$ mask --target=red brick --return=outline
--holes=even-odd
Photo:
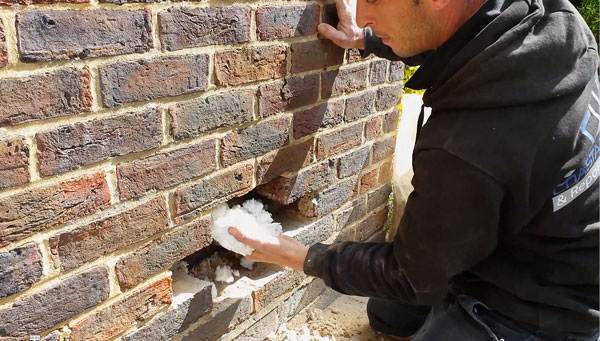
[[[155,148],[160,145],[162,138],[162,122],[160,113],[155,109],[149,109],[141,112],[65,126],[49,131],[36,134],[36,139],[38,146],[39,169],[42,176],[46,176],[58,174],[113,157]]]
[[[291,71],[295,73],[319,69],[342,64],[345,50],[339,47],[329,40],[315,40],[313,41],[302,42],[292,44],[290,49],[291,53],[292,68]]]
[[[288,144],[289,140],[289,133],[291,122],[291,117],[285,116],[268,120],[264,120],[254,125],[240,129],[235,130],[230,132],[223,137],[221,145],[221,161],[223,166],[229,166],[239,162],[268,152]]]
[[[208,70],[209,56],[201,53],[200,55],[190,55],[163,57],[150,60],[141,60],[129,62],[121,62],[100,67],[99,72],[102,97],[102,104],[106,107],[116,107],[126,103],[151,100],[163,97],[181,95],[205,90],[208,85]]]
[[[29,148],[22,137],[16,137],[5,140],[0,140],[0,188],[4,188],[14,186],[21,185],[29,182],[30,178],[29,171]]]
[[[174,205],[176,222],[189,219],[199,214],[203,211],[213,207],[219,203],[230,199],[236,196],[240,196],[250,191],[254,174],[253,163],[245,163],[228,168],[218,174],[204,178],[199,182],[185,188],[178,190],[174,194]]]
[[[22,5],[43,4],[64,3],[88,3],[91,1],[87,0],[0,0],[0,5],[13,5],[17,4]]]
[[[34,243],[28,243],[12,250],[0,253],[0,267],[2,276],[0,276],[0,299],[25,290],[41,279],[43,270],[42,257],[38,244]]]
[[[317,137],[316,152],[317,160],[321,160],[330,156],[350,149],[360,144],[362,138],[363,124],[360,122],[349,126],[343,127],[323,134]]]
[[[376,163],[388,157],[393,155],[394,152],[396,136],[392,135],[385,138],[381,140],[377,141],[373,144],[373,154],[372,163]]]
[[[20,59],[26,62],[34,62],[67,59],[96,57],[145,52],[153,46],[152,37],[152,22],[150,10],[129,11],[125,10],[74,10],[52,11],[45,10],[24,12],[16,14],[16,21]]]
[[[366,241],[370,236],[379,231],[384,227],[387,218],[388,209],[386,205],[385,207],[375,213],[370,215],[360,223],[358,225],[356,229],[356,233],[355,240],[361,242]]]
[[[365,88],[366,84],[368,69],[366,65],[356,66],[342,69],[329,71],[322,74],[322,97],[326,98],[360,90]]]
[[[215,53],[215,77],[217,85],[226,86],[236,85],[263,80],[283,77],[286,73],[286,61],[287,51],[286,47],[277,45],[271,46],[249,47],[220,51]]]
[[[312,163],[314,153],[313,150],[314,139],[309,139],[300,143],[299,143],[273,151],[260,158],[257,165],[257,184],[262,184],[268,182],[287,171],[296,171]]]
[[[404,77],[404,63],[403,63],[399,61],[394,61],[390,63],[390,69],[389,80],[393,82],[400,81],[402,81]]]
[[[252,91],[239,91],[235,92],[227,92],[185,102],[180,102],[168,108],[173,121],[171,128],[171,132],[176,140],[179,140],[196,136],[211,130],[222,127],[236,125],[252,121],[254,109],[254,97],[255,93]]]
[[[12,242],[26,238],[38,232],[52,228],[77,218],[89,215],[110,205],[110,194],[104,173],[98,173],[86,176],[53,185],[34,189],[12,195],[0,200],[0,220],[2,224],[0,228],[0,248]]]
[[[159,197],[131,209],[54,236],[49,239],[51,254],[54,264],[62,270],[68,270],[129,245],[142,240],[169,228],[168,209],[163,197]]]
[[[385,82],[387,78],[387,71],[389,63],[387,60],[375,60],[371,62],[370,69],[370,85],[376,85],[381,84]]]
[[[148,191],[163,189],[175,185],[180,184],[192,179],[206,174],[217,169],[216,154],[217,139],[209,139],[185,148],[181,148],[158,154],[117,166],[117,171],[118,187],[121,201],[141,196]]]
[[[259,99],[259,112],[261,117],[267,117],[280,112],[290,110],[314,103],[318,100],[319,74],[310,74],[303,77],[296,76],[287,78],[281,81],[265,84],[260,86],[258,95]]]
[[[382,87],[377,91],[376,106],[377,110],[380,111],[392,108],[397,107],[400,101],[402,90],[402,85],[397,85],[393,86],[388,86]]]
[[[164,307],[172,303],[172,299],[171,278],[164,278],[141,289],[122,297],[111,304],[95,312],[72,327],[69,339],[73,341],[90,340],[107,340],[117,335],[126,330],[136,322],[141,322],[148,319],[157,313]]]
[[[391,111],[385,114],[383,122],[383,129],[384,133],[388,133],[396,130],[398,126],[399,112],[398,106]]]
[[[4,103],[0,108],[0,125],[14,125],[42,119],[64,116],[74,115],[91,110],[92,102],[92,97],[90,84],[91,78],[88,68],[81,69],[67,68],[61,70],[23,78],[8,78],[0,80],[0,103]]]
[[[3,22],[4,21],[0,20],[0,68],[5,67],[8,63],[8,54],[6,40],[4,27]]]
[[[365,167],[369,164],[370,152],[370,146],[361,146],[361,147],[337,158],[336,157],[336,162],[338,170],[338,178],[344,178],[353,175],[357,174]]]
[[[382,131],[382,117],[380,116],[376,116],[371,118],[365,123],[365,139],[368,140],[374,139],[380,135]]]
[[[318,4],[310,4],[308,5],[286,6],[271,6],[267,5],[259,7],[256,13],[257,33],[260,40],[269,40],[299,36],[310,35],[315,34],[319,20],[320,8]]]
[[[329,128],[337,125],[342,122],[344,106],[343,100],[337,100],[339,101],[323,103],[305,110],[296,112],[293,115],[293,126],[294,138],[298,139],[316,132],[324,128]]]
[[[344,118],[345,122],[351,122],[367,116],[371,114],[374,108],[375,91],[368,91],[357,95],[347,98],[345,103]]]
[[[287,205],[297,200],[307,193],[312,192],[329,185],[335,181],[335,170],[332,164],[325,162],[309,168],[299,171],[297,175],[289,178],[280,176],[265,184],[257,187],[257,192],[261,195],[267,198],[275,201],[283,205]]]
[[[363,174],[360,179],[359,194],[363,194],[367,192],[376,186],[377,186],[378,182],[379,168],[377,167]]]
[[[393,160],[389,160],[382,164],[379,169],[379,173],[378,182],[381,183],[387,182],[391,180],[393,175]]]
[[[355,191],[357,183],[357,179],[355,177],[340,181],[322,190],[303,197],[299,200],[298,205],[299,212],[306,217],[322,217],[340,207],[356,195]]]
[[[110,291],[108,269],[104,266],[96,266],[86,271],[62,279],[50,287],[45,288],[33,295],[21,298],[6,308],[0,310],[0,338],[7,337],[18,337],[22,340],[29,340],[28,336],[34,334],[40,334],[48,329],[77,315],[107,299]]]
[[[157,14],[160,31],[160,38],[163,49],[170,51],[178,50],[186,48],[213,45],[223,45],[240,44],[250,41],[251,8],[246,6],[229,6],[223,7],[183,8],[170,8]],[[107,0],[107,2],[119,2],[123,0]],[[148,0],[139,0],[140,3]]]
[[[211,228],[212,221],[209,216],[205,216],[190,224],[178,228],[146,244],[138,250],[121,258],[117,263],[115,267],[117,277],[119,284],[122,289],[130,289],[158,272],[168,269],[173,263],[199,250],[208,246],[212,243]]]

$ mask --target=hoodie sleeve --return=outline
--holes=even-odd
[[[361,56],[364,59],[372,53],[379,57],[394,61],[401,61],[406,64],[411,66],[420,65],[431,55],[432,51],[427,51],[411,57],[403,57],[397,56],[389,46],[384,44],[381,39],[374,34],[371,28],[367,26],[364,29],[364,43],[365,47],[364,50],[360,50]]]
[[[346,294],[393,299],[414,304],[431,305],[442,300],[448,293],[448,282],[451,277],[472,267],[491,254],[498,242],[499,213],[503,198],[503,188],[489,176],[473,166],[443,150],[427,150],[419,153],[414,161],[413,193],[409,197],[406,209],[396,236],[393,242],[377,243],[344,242],[331,245],[317,244],[310,248],[304,264],[305,274],[321,278],[333,289]]]

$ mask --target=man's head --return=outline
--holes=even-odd
[[[370,26],[376,35],[382,38],[384,43],[392,48],[395,54],[404,57],[409,57],[428,50],[437,48],[453,35],[477,10],[487,0],[358,0],[357,9],[357,24],[361,27]]]

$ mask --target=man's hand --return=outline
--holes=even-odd
[[[337,29],[328,24],[322,23],[318,25],[318,31],[325,37],[333,41],[337,45],[343,48],[355,48],[364,49],[364,40],[363,29],[358,26],[356,20],[356,0],[334,0],[339,20],[337,27]]]
[[[283,235],[277,237],[271,236],[262,240],[258,240],[250,238],[244,235],[236,227],[230,227],[228,231],[232,235],[239,241],[256,249],[251,255],[246,256],[247,259],[254,262],[263,262],[276,264],[293,268],[303,272],[303,265],[309,248],[303,245],[293,238]]]

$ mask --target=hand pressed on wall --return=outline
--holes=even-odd
[[[283,266],[287,266],[303,272],[303,265],[309,248],[293,238],[284,235],[274,236],[267,236],[261,240],[251,238],[244,235],[235,227],[230,227],[228,231],[232,235],[239,241],[254,248],[254,252],[250,255],[246,256],[247,259],[254,262],[263,262],[275,264]]]
[[[322,23],[318,25],[318,30],[324,37],[333,41],[337,45],[343,48],[353,48],[364,49],[364,34],[363,29],[358,26],[356,20],[356,16],[357,0],[334,0],[339,20],[337,27],[337,29],[326,23]]]

